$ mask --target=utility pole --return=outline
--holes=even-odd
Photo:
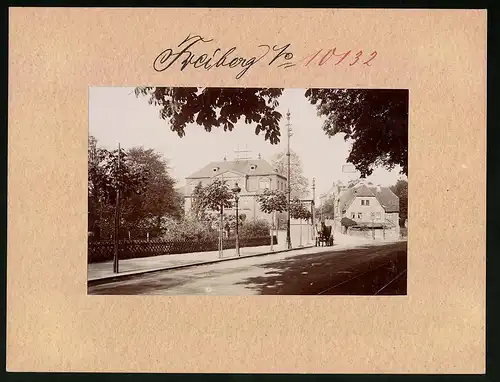
[[[287,180],[288,187],[287,188],[287,242],[287,248],[290,249],[292,248],[290,231],[291,225],[290,205],[291,199],[291,184],[290,180],[291,172],[290,149],[290,138],[292,135],[290,121],[290,111],[288,110],[286,115],[287,117],[287,135],[288,139],[287,152],[288,163]]]
[[[312,183],[312,236],[313,242],[315,239],[316,232],[315,227],[316,222],[315,219],[315,178],[313,178]]]
[[[118,144],[118,157],[116,177],[116,199],[114,229],[114,247],[113,268],[113,272],[118,274],[119,270],[119,264],[118,260],[119,252],[119,231],[120,209],[120,161],[121,153],[120,144]]]

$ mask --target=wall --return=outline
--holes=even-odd
[[[373,233],[375,236],[375,240],[380,241],[384,240],[384,230],[380,229],[376,229],[372,231],[371,229],[362,231],[349,228],[347,232],[348,236],[364,237],[369,239],[373,239]],[[398,239],[400,236],[399,230],[395,228],[391,229],[385,229],[385,240],[391,240]]]
[[[346,212],[346,217],[353,220],[357,222],[361,222],[366,223],[372,222],[371,213],[375,213],[376,214],[374,222],[383,222],[385,218],[385,212],[381,205],[375,197],[356,197],[349,206]],[[369,204],[368,206],[360,204],[362,200],[368,200]],[[358,217],[358,213],[363,213],[361,218]],[[352,213],[355,213],[355,218],[352,217]]]

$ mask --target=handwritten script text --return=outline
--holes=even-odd
[[[205,49],[209,49],[213,39],[206,39],[198,35],[190,35],[178,45],[176,50],[169,48],[161,52],[155,59],[153,63],[153,67],[157,72],[161,72],[172,67],[176,62],[180,63],[180,70],[183,71],[189,66],[194,68],[208,71],[214,68],[229,68],[239,70],[236,75],[236,79],[243,77],[251,67],[261,61],[265,62],[269,66],[274,65],[281,68],[287,68],[296,65],[291,61],[295,55],[288,51],[290,44],[280,46],[276,45],[272,46],[265,44],[258,45],[258,53],[250,57],[244,57],[236,53],[237,47],[232,47],[226,50],[218,48],[199,54],[194,52],[194,48]]]

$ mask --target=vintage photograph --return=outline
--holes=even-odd
[[[408,122],[409,94],[407,89],[376,89],[153,87],[89,87],[88,191],[88,295],[407,295],[408,183]]]

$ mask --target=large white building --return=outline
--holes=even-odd
[[[256,197],[261,192],[266,189],[275,189],[285,191],[287,184],[287,178],[277,173],[267,161],[260,158],[256,159],[243,159],[216,161],[209,163],[186,178],[186,185],[184,189],[185,207],[186,212],[191,209],[193,192],[196,186],[201,183],[202,186],[209,184],[216,178],[223,178],[231,188],[237,183],[241,190],[239,197],[239,212],[246,215],[247,219],[258,218],[271,219],[271,215],[260,211],[260,207]],[[233,214],[236,212],[232,208],[225,211],[229,214]]]

